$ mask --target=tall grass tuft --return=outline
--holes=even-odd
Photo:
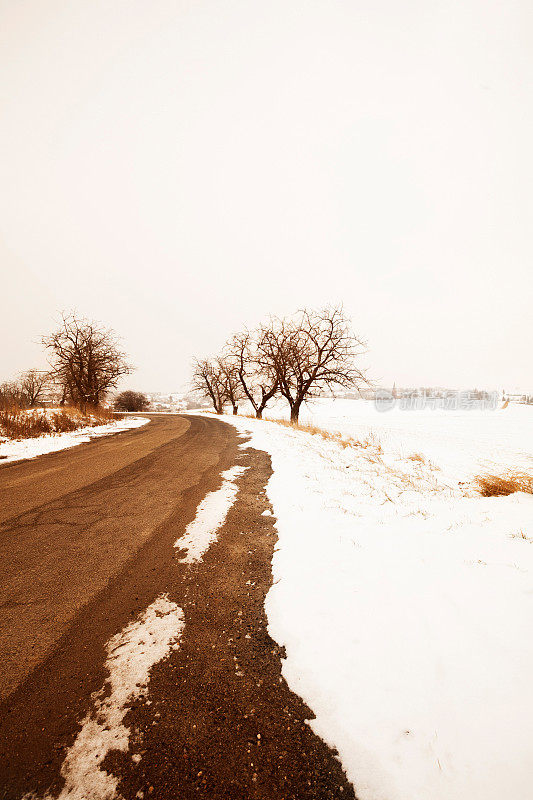
[[[518,492],[523,492],[533,494],[533,476],[526,473],[512,472],[508,472],[502,475],[486,475],[477,477],[475,483],[481,495],[485,497],[502,496],[506,496]]]

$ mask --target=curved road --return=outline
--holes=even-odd
[[[313,713],[289,690],[281,675],[282,650],[268,637],[263,601],[272,582],[270,565],[277,534],[264,489],[272,470],[267,454],[242,448],[236,430],[214,418],[177,415],[153,415],[148,425],[30,461],[0,466],[0,689],[0,799],[15,800],[31,792],[36,797],[65,797],[61,767],[95,698],[106,681],[106,643],[163,593],[183,610],[186,628],[178,650],[151,670],[148,700],[130,707],[127,725],[136,732],[129,748],[142,747],[137,756],[111,751],[104,768],[118,779],[117,798],[261,798],[294,800],[355,797],[334,754],[306,725]],[[237,499],[215,541],[198,565],[182,564],[175,546],[206,494],[221,487],[223,471],[237,464],[248,468],[239,480]],[[96,790],[67,796],[76,800],[105,800]]]
[[[77,612],[101,591],[135,553],[149,540],[165,521],[171,520],[172,536],[176,531],[173,515],[178,512],[182,522],[193,518],[196,506],[223,468],[235,462],[236,438],[233,429],[203,418],[154,415],[147,426],[29,461],[0,467],[0,659],[4,667],[0,679],[0,699],[12,692],[60,638]]]

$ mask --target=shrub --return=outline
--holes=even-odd
[[[15,407],[0,410],[0,428],[4,436],[11,438],[30,438],[53,432],[52,423],[48,416],[43,413],[35,414],[27,414],[19,408]]]
[[[86,413],[82,413],[77,407],[67,407],[45,411],[26,411],[16,406],[12,407],[0,410],[0,431],[3,436],[13,439],[33,438],[44,435],[70,432],[86,426],[94,426],[108,423],[118,418],[110,411],[103,408],[89,408]]]
[[[149,407],[150,403],[147,397],[142,393],[129,390],[120,393],[116,398],[114,402],[114,406],[116,410],[130,412],[140,412],[144,411]]]
[[[0,384],[0,409],[5,411],[14,408],[23,408],[27,407],[26,400],[22,386],[19,381],[11,381]]]

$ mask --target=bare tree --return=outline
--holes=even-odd
[[[34,369],[30,369],[21,375],[20,380],[20,385],[26,399],[28,406],[32,407],[38,404],[40,398],[46,389],[49,378],[49,373],[45,371]]]
[[[358,388],[363,383],[367,383],[364,373],[355,363],[356,358],[366,351],[366,343],[354,334],[341,306],[331,306],[317,311],[304,309],[289,319],[272,319],[262,326],[258,343],[259,361],[263,369],[272,371],[276,375],[281,393],[289,402],[291,423],[297,423],[302,402],[336,386],[347,388]]]
[[[63,397],[84,408],[89,404],[97,406],[109,390],[115,388],[120,378],[131,372],[131,368],[127,363],[125,355],[120,348],[115,333],[97,323],[71,315],[63,315],[61,327],[53,334],[43,339],[43,344],[51,352],[52,375],[63,389]]]
[[[216,358],[216,364],[223,388],[222,392],[223,398],[223,402],[227,402],[231,403],[234,416],[238,413],[238,403],[244,398],[244,394],[237,367],[233,360],[228,356],[224,356]]]
[[[210,399],[217,414],[223,414],[223,405],[226,398],[226,392],[223,375],[221,374],[218,363],[205,359],[201,359],[194,362],[193,373],[191,384],[193,389],[199,392],[208,399]]]
[[[27,401],[20,381],[7,381],[0,384],[0,409],[5,410],[13,408],[25,408],[27,405]]]
[[[278,382],[275,370],[266,364],[260,365],[257,343],[257,337],[247,330],[234,336],[227,346],[228,357],[235,367],[244,395],[250,402],[255,412],[257,418],[262,418],[262,414],[268,402],[278,392]]]
[[[143,393],[130,390],[126,390],[117,395],[114,401],[114,407],[117,411],[136,412],[140,412],[144,411],[149,407],[150,403],[147,397]]]

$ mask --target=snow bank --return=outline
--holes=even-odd
[[[88,442],[92,439],[139,427],[148,423],[150,419],[141,417],[127,417],[104,425],[89,427],[84,427],[72,432],[47,435],[33,438],[18,440],[9,440],[0,438],[0,465],[14,461],[31,458],[73,447],[80,444]]]
[[[110,750],[128,751],[130,730],[124,726],[123,720],[132,702],[145,691],[151,668],[176,648],[184,626],[183,611],[165,595],[160,595],[141,615],[108,642],[106,666],[109,672],[106,684],[95,698],[94,710],[85,717],[80,731],[74,743],[68,751],[61,770],[65,784],[57,800],[110,800],[117,797],[116,791],[118,779],[100,767]],[[46,800],[52,800],[48,794]]]
[[[198,507],[195,518],[187,527],[184,535],[175,541],[174,547],[187,551],[181,562],[191,564],[200,561],[209,547],[217,539],[217,531],[224,523],[227,515],[235,500],[238,490],[235,479],[246,471],[247,467],[235,466],[222,473],[223,483],[219,490],[208,493]]]
[[[502,413],[479,421],[434,415],[432,426],[413,412],[402,412],[404,417],[384,423],[394,435],[382,453],[378,447],[354,448],[272,423],[227,416],[224,421],[252,434],[250,445],[270,453],[274,471],[267,489],[277,520],[279,546],[273,561],[274,582],[266,601],[270,633],[288,652],[282,671],[289,684],[314,710],[313,729],[338,752],[360,800],[499,800],[503,795],[520,800],[531,799],[531,764],[533,760],[533,637],[533,496],[520,494],[499,498],[484,498],[465,493],[459,483],[479,470],[479,461],[502,445],[502,463],[511,468],[513,452],[527,461],[531,454]],[[414,451],[430,452],[444,466],[407,458]],[[331,428],[348,430],[345,417],[334,418],[330,408]],[[484,424],[490,436],[476,444],[476,437]],[[361,434],[376,426],[359,420]],[[349,433],[357,433],[351,419]]]

